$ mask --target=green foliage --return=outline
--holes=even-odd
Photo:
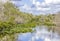
[[[8,2],[4,4],[4,12],[3,10],[5,16],[6,15],[7,16],[7,20],[5,21],[0,21],[0,36],[3,36],[7,34],[9,35],[9,34],[22,33],[28,32],[32,32],[32,28],[35,28],[33,27],[43,25],[48,26],[52,26],[56,24],[53,24],[53,23],[52,19],[53,21],[53,16],[51,15],[43,15],[35,16],[31,14],[21,12],[11,3]],[[17,19],[17,22],[20,18],[22,21],[24,23],[18,23],[14,20]],[[18,17],[19,17],[19,18],[18,19]],[[22,20],[22,19],[23,19],[24,20]],[[21,22],[21,21],[20,20],[20,22]]]

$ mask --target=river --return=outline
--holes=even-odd
[[[34,30],[34,32],[30,33],[32,32],[24,33],[20,33],[18,36],[18,37],[17,41],[60,41],[60,35],[56,32],[52,32],[52,30],[48,31],[48,30],[49,29],[44,26],[38,26],[32,30]]]

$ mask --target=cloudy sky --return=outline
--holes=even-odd
[[[59,12],[60,10],[60,0],[14,0],[13,3],[17,6],[18,6],[21,11],[26,12],[32,13],[37,15],[40,14],[41,14],[54,13]]]

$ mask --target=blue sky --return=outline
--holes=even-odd
[[[18,6],[19,9],[24,12],[32,13],[36,15],[43,14],[51,13],[55,13],[60,11],[60,0],[14,0],[13,3],[17,6]]]

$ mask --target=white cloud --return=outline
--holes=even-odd
[[[45,3],[48,4],[52,3],[53,0],[45,0]]]
[[[36,8],[36,10],[45,12],[48,13],[46,12],[50,13],[54,13],[60,11],[59,7],[60,9],[60,0],[46,0],[41,3],[38,1],[34,2],[37,4],[35,4]],[[58,6],[58,4],[59,4],[59,5]]]
[[[37,6],[36,10],[44,11],[51,10],[51,8],[49,6],[48,8]]]
[[[32,8],[26,4],[23,6],[22,7],[23,9],[30,10]]]
[[[35,6],[36,5],[39,6],[40,4],[40,2],[36,2]]]
[[[36,8],[34,9],[44,11],[52,9],[50,8],[45,8],[40,6],[46,6],[46,3],[44,2],[40,3],[39,1],[33,0],[33,2],[36,7]],[[46,1],[47,1],[48,0],[46,0]]]
[[[56,4],[60,3],[60,0],[45,0],[45,3],[48,4]]]
[[[43,11],[52,9],[50,8],[42,8]]]
[[[42,6],[46,6],[46,3],[44,2],[41,3]]]
[[[53,0],[53,3],[57,4],[60,3],[60,0]]]
[[[30,0],[32,5],[34,5],[33,8],[29,5],[28,4],[24,4],[24,6],[20,6],[20,10],[23,9],[25,10],[22,10],[30,13],[36,13],[34,12],[41,13],[54,13],[60,11],[60,0],[45,0],[42,2],[35,0]]]
[[[36,0],[31,0],[33,4],[36,4]]]

